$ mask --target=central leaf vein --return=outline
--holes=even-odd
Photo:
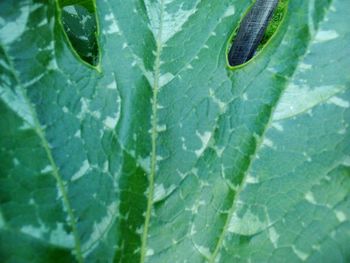
[[[153,96],[152,101],[151,134],[151,163],[149,179],[149,187],[147,195],[147,205],[145,219],[144,227],[142,236],[141,253],[141,257],[140,262],[143,263],[145,262],[147,254],[147,245],[148,233],[153,205],[154,187],[157,165],[157,141],[158,133],[157,128],[158,124],[157,107],[158,92],[160,87],[160,71],[162,47],[162,37],[164,5],[164,0],[160,0],[160,15],[158,35],[156,41],[156,53],[154,71]]]

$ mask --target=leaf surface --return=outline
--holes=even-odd
[[[350,56],[349,0],[290,0],[287,13],[277,33],[260,53],[246,65],[233,69],[227,66],[226,57],[231,34],[253,1],[233,0],[211,1],[190,0],[96,1],[100,62],[94,68],[82,61],[69,43],[61,22],[61,9],[55,1],[8,0],[0,3],[0,258],[5,262],[190,262],[349,262],[350,222],[350,151],[349,132],[350,110]]]

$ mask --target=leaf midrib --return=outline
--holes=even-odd
[[[293,72],[284,85],[284,89],[280,93],[280,94],[273,107],[270,114],[269,119],[264,128],[262,135],[261,135],[252,155],[251,156],[248,166],[244,172],[244,176],[235,196],[234,197],[232,205],[230,209],[222,231],[210,259],[207,261],[210,263],[214,263],[221,249],[229,224],[234,213],[236,208],[238,198],[245,185],[246,180],[249,173],[252,165],[256,159],[257,153],[260,149],[263,143],[266,133],[271,126],[271,124],[273,121],[273,117],[280,100],[287,89],[288,84],[295,74],[297,70],[300,63],[305,56],[316,34],[317,29],[313,28],[310,32],[310,38],[303,54],[299,58],[298,62],[293,70]],[[317,23],[319,24],[323,22],[326,15],[324,15],[322,19]],[[330,4],[325,12],[329,11],[329,9]]]
[[[150,222],[153,205],[154,185],[156,172],[157,152],[157,139],[158,133],[157,128],[158,124],[157,109],[157,103],[159,87],[160,73],[160,67],[161,63],[160,59],[162,51],[162,38],[164,7],[164,0],[161,0],[160,5],[160,22],[156,44],[156,56],[154,70],[153,98],[151,104],[152,102],[151,131],[151,161],[149,181],[149,186],[147,200],[147,206],[144,226],[141,243],[141,250],[140,263],[144,263],[146,259],[147,253],[147,248],[148,230]]]
[[[58,166],[57,166],[55,161],[44,131],[41,125],[36,112],[33,106],[28,97],[25,89],[18,75],[5,47],[2,46],[5,56],[8,61],[11,71],[17,83],[17,85],[20,90],[24,100],[28,107],[33,118],[34,124],[34,130],[39,138],[47,156],[49,162],[52,167],[52,175],[55,179],[60,192],[62,195],[63,206],[65,207],[69,220],[68,220],[71,227],[74,239],[75,249],[75,257],[79,263],[83,263],[83,256],[81,248],[81,244],[78,233],[76,223],[77,221],[68,197],[68,194],[65,188],[63,179],[59,172]]]

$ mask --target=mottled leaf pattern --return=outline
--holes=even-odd
[[[71,43],[73,47],[77,52],[83,60],[92,65],[98,64],[98,57],[99,59],[96,34],[97,30],[96,25],[96,20],[94,15],[94,11],[90,12],[89,10],[82,6],[78,5],[71,5],[63,7],[62,14],[62,23]]]
[[[290,0],[285,17],[278,31],[265,48],[245,66],[232,71],[227,64],[227,52],[232,33],[253,1],[237,0],[174,0],[96,1],[100,60],[96,66],[91,66],[82,61],[69,43],[60,19],[62,11],[58,2],[51,0],[7,0],[0,3],[0,262],[190,262],[350,262],[350,149],[349,132],[350,110],[350,35],[349,18],[350,2],[346,0]]]

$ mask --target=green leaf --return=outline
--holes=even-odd
[[[204,1],[192,0],[96,1],[100,62],[95,66],[87,65],[74,51],[64,31],[59,4],[51,0],[9,0],[0,2],[0,255],[1,262],[72,262],[74,257],[77,262],[189,262],[348,262],[350,258],[350,143],[349,139],[350,103],[350,33],[348,13],[350,2],[345,0],[290,0],[286,14],[277,32],[261,52],[247,64],[231,69],[226,63],[231,34],[253,1],[241,0]]]
[[[95,12],[95,7],[94,2],[96,1],[92,0],[58,0],[60,8],[64,7],[63,8],[67,6],[78,5],[82,6],[88,10],[91,13]]]
[[[98,49],[96,35],[97,30],[95,17],[93,13],[89,12],[85,7],[78,5],[71,5],[63,7],[62,12],[62,23],[72,45],[83,60],[87,62],[92,65],[96,65],[98,62]]]

